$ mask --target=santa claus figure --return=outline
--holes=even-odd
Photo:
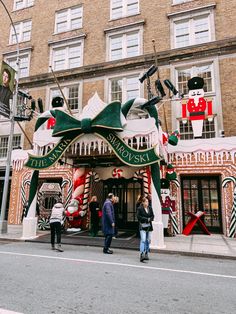
[[[203,78],[199,77],[193,77],[188,81],[189,95],[188,103],[184,102],[182,104],[182,119],[183,123],[187,123],[187,119],[191,121],[194,137],[202,137],[203,123],[207,116],[208,120],[212,115],[212,101],[204,99],[204,89],[203,91],[204,82]]]

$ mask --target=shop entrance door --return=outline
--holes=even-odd
[[[181,185],[182,201],[183,223],[183,227],[185,227],[188,221],[189,217],[187,214],[189,212],[195,213],[199,211],[204,211],[206,216],[202,217],[207,228],[211,232],[222,233],[221,201],[220,198],[220,182],[219,177],[215,176],[204,176],[200,177],[194,176],[187,176],[185,177],[181,177]],[[193,229],[197,231],[197,226]]]
[[[105,200],[106,196],[111,192],[115,195],[119,197],[118,210],[116,217],[116,222],[119,229],[125,229],[136,230],[137,228],[136,205],[136,201],[139,194],[142,194],[142,180],[125,179],[109,179],[103,182],[103,199]]]

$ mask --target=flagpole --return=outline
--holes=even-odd
[[[11,162],[11,158],[13,146],[14,126],[15,124],[14,117],[16,113],[17,102],[18,88],[18,78],[20,61],[19,54],[19,47],[18,36],[16,31],[15,26],[8,10],[6,6],[2,0],[0,0],[0,1],[4,8],[11,22],[15,36],[16,40],[16,49],[17,53],[16,68],[15,87],[15,91],[13,95],[12,107],[10,113],[10,121],[11,125],[10,129],[10,133],[8,141],[8,146],[7,155],[4,185],[1,208],[0,225],[0,234],[5,233],[7,233],[7,229],[6,210],[8,197],[9,185],[10,174]]]

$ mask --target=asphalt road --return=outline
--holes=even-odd
[[[68,314],[76,313],[83,314],[130,314],[136,313],[160,314],[165,313],[186,314],[193,313],[210,314],[225,313],[230,314],[236,312],[236,262],[231,260],[191,257],[153,253],[149,262],[144,264],[139,262],[139,252],[127,250],[115,250],[114,255],[105,255],[101,252],[101,248],[74,246],[68,245],[64,247],[65,251],[61,253],[50,250],[48,244],[18,242],[9,243],[3,242],[0,246],[0,314],[5,313],[3,309],[20,313],[45,314],[43,313]]]

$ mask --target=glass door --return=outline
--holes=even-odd
[[[118,228],[123,229],[135,229],[135,231],[137,227],[136,208],[136,204],[137,196],[142,193],[142,180],[124,179],[109,179],[104,181],[103,190],[104,194],[103,197],[104,201],[106,197],[110,192],[119,197],[117,223]]]
[[[210,232],[222,232],[222,223],[220,201],[220,190],[219,177],[214,176],[210,177],[201,177],[187,176],[181,178],[182,205],[183,215],[183,226],[185,227],[189,219],[188,212],[196,213],[198,211],[203,211],[206,213],[203,217],[204,222]]]

